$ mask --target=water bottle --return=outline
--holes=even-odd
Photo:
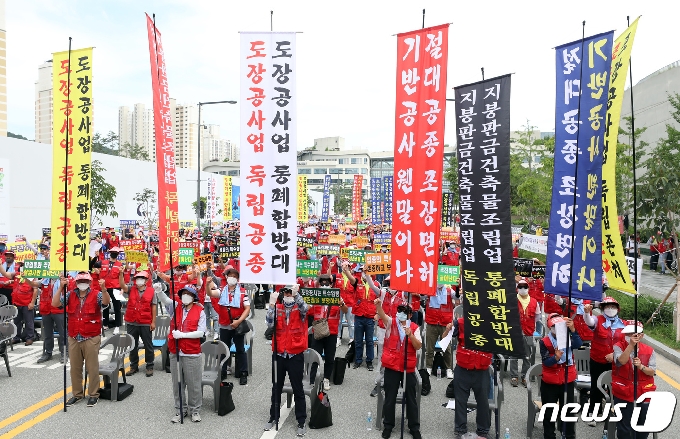
[[[437,370],[437,379],[438,381],[441,380],[441,367],[438,367]]]
[[[366,426],[368,431],[371,431],[372,429],[372,415],[371,411],[369,411],[367,417]]]
[[[606,430],[603,431],[602,439],[607,439],[608,437],[608,431]]]
[[[511,439],[511,436],[509,428],[506,428],[505,432],[504,439]]]

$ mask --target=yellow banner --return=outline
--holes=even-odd
[[[93,131],[92,70],[92,48],[71,50],[69,68],[69,51],[54,53],[52,74],[53,80],[52,98],[53,132],[53,177],[51,226],[52,232],[51,261],[62,263],[66,260],[66,270],[87,271],[89,267],[89,257],[91,198],[91,154]]]
[[[307,185],[307,177],[303,175],[298,175],[298,198],[297,215],[297,219],[299,223],[308,223],[308,208]]]
[[[603,270],[611,288],[635,294],[636,292],[627,265],[619,231],[617,206],[616,201],[616,161],[617,143],[622,104],[630,60],[630,56],[639,17],[627,30],[615,40],[613,47],[612,62],[609,81],[609,90],[607,119],[608,123],[606,131],[603,152],[602,183],[603,193],[602,202],[603,206],[602,223],[603,256],[602,258]],[[588,84],[596,82],[598,78],[590,77]]]
[[[230,221],[233,219],[232,198],[232,176],[225,176],[224,178],[222,200],[223,198],[223,221]]]
[[[125,251],[125,260],[128,262],[141,263],[147,263],[149,258],[147,253],[141,251],[127,250],[129,251]]]

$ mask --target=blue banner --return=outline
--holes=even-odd
[[[330,187],[331,185],[331,175],[325,175],[324,179],[323,196],[323,202],[321,218],[321,222],[325,223],[328,222],[329,214]]]
[[[385,224],[392,224],[392,217],[393,185],[393,176],[384,176],[383,179],[383,186],[384,214],[384,218],[383,220]]]
[[[382,224],[381,199],[382,186],[382,182],[381,178],[377,177],[378,178],[371,178],[370,180],[371,200],[372,224],[377,225]]]
[[[607,32],[561,46],[556,48],[556,113],[555,158],[553,188],[549,231],[546,276],[544,286],[546,293],[568,296],[570,292],[573,297],[594,300],[602,300],[602,244],[601,240],[602,172],[602,151],[604,143],[609,85],[608,75],[611,63],[613,32]]]

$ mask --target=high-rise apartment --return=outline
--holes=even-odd
[[[197,169],[198,163],[197,151],[198,149],[198,115],[197,106],[181,104],[175,106],[174,113],[175,117],[174,122],[174,131],[175,159],[177,167],[193,169]]]
[[[120,146],[128,143],[132,144],[131,126],[132,124],[132,114],[128,106],[119,106],[118,129],[118,135]]]
[[[0,136],[7,136],[7,94],[6,71],[6,29],[5,6],[5,0],[0,0]]]
[[[52,144],[52,60],[48,60],[39,67],[38,74],[38,79],[35,83],[35,141],[39,143]]]
[[[125,144],[136,145],[143,148],[147,153],[150,160],[155,162],[155,143],[153,109],[146,109],[144,104],[139,103],[134,105],[132,113],[127,105],[119,107],[118,136],[121,149]]]

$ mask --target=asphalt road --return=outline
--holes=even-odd
[[[0,367],[0,438],[44,438],[86,436],[92,438],[164,437],[171,438],[189,435],[193,437],[228,437],[250,439],[281,437],[290,438],[295,437],[296,423],[293,414],[282,413],[282,423],[278,432],[264,433],[263,426],[268,419],[271,390],[270,358],[271,348],[263,337],[264,323],[263,311],[258,310],[254,325],[254,369],[247,386],[234,385],[235,411],[223,417],[214,413],[212,391],[205,389],[200,423],[171,424],[170,419],[174,414],[170,375],[163,372],[158,353],[155,375],[149,379],[141,373],[127,379],[135,386],[133,394],[122,402],[99,401],[97,407],[89,408],[82,402],[63,413],[63,370],[57,358],[41,366],[34,363],[41,354],[42,342],[37,342],[32,347],[16,346],[10,354],[12,378]],[[347,370],[345,381],[341,386],[333,386],[329,393],[333,412],[334,426],[320,430],[308,429],[307,438],[380,438],[380,431],[366,429],[367,411],[376,412],[376,399],[369,396],[376,373],[363,368],[356,370]],[[452,438],[454,426],[454,412],[441,406],[448,401],[443,394],[450,380],[432,378],[432,394],[421,399],[421,429],[424,439]],[[526,437],[527,390],[522,387],[514,388],[505,380],[505,400],[501,415],[501,438],[508,427],[512,438]],[[672,392],[680,397],[680,367],[658,356],[658,365],[661,372],[656,379],[658,389]],[[602,423],[593,429],[580,420],[577,426],[577,438],[598,439],[602,437]],[[675,418],[670,428],[658,436],[674,438],[680,430],[680,418]],[[542,437],[543,427],[539,423],[532,434],[534,438]],[[474,411],[468,416],[470,432],[475,430]],[[348,344],[346,337],[337,355],[343,356]],[[103,349],[101,359],[110,353]],[[403,437],[411,438],[407,430]],[[391,437],[399,437],[398,430]],[[306,407],[309,414],[309,399]]]

